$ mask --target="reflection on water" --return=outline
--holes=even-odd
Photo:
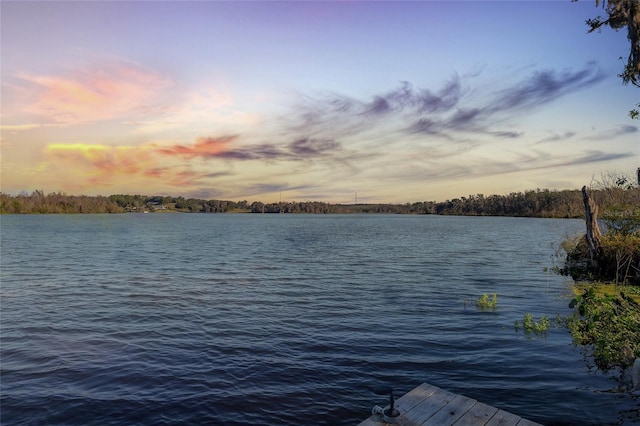
[[[565,280],[544,271],[565,234],[582,229],[580,221],[537,219],[407,216],[171,215],[132,215],[2,216],[2,382],[2,424],[327,424],[354,424],[367,417],[372,406],[385,401],[371,391],[375,385],[392,385],[400,395],[425,381],[545,424],[598,424],[633,423],[636,404],[628,395],[612,393],[616,382],[588,370],[566,331],[554,329],[542,340],[514,332],[513,324],[528,312],[539,315],[569,314]],[[480,313],[474,302],[482,293],[498,293],[498,310]]]

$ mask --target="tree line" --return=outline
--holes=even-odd
[[[158,212],[220,213],[241,212],[251,213],[322,214],[414,214],[500,216],[561,218],[583,218],[584,209],[581,190],[561,190],[537,189],[523,192],[515,192],[505,195],[488,195],[478,194],[447,200],[443,202],[428,201],[400,204],[383,203],[379,204],[337,204],[314,201],[265,203],[260,202],[212,200],[178,197],[117,194],[108,196],[69,195],[58,192],[47,194],[40,190],[27,194],[13,195],[0,193],[0,214],[60,214],[93,213]],[[622,194],[631,204],[640,205],[640,188],[607,188],[591,191],[594,197],[602,208],[614,205]]]

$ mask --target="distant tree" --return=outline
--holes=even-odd
[[[598,16],[592,19],[588,19],[586,23],[589,28],[588,32],[600,31],[602,27],[609,27],[617,31],[626,27],[627,29],[627,37],[630,43],[630,49],[628,58],[621,74],[618,76],[622,78],[624,84],[630,83],[636,87],[640,87],[640,1],[636,0],[596,0],[596,8],[602,4],[602,8],[606,11],[607,17]],[[640,116],[640,102],[628,113],[632,119],[638,119]]]
[[[261,202],[253,202],[251,205],[252,212],[255,213],[264,213],[265,211],[265,205]]]

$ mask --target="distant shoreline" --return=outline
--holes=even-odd
[[[443,202],[425,201],[401,204],[379,203],[336,204],[315,201],[266,203],[242,201],[208,200],[180,197],[133,195],[89,196],[78,196],[59,193],[44,194],[41,190],[27,195],[12,195],[0,193],[0,214],[78,214],[101,213],[229,213],[233,214],[250,213],[293,214],[392,214],[476,216],[563,218],[582,218],[584,214],[582,195],[580,190],[536,190],[511,193],[507,195],[487,195],[479,194],[447,200]],[[607,208],[607,199],[602,191],[594,190],[592,194],[602,208]],[[633,188],[625,190],[632,192],[631,196],[640,203],[640,188]]]

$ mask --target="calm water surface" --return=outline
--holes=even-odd
[[[553,317],[568,314],[569,288],[565,279],[544,271],[563,237],[583,229],[580,221],[513,218],[469,218],[428,216],[123,214],[119,215],[1,216],[1,424],[6,425],[213,424],[236,425],[352,425],[368,417],[372,406],[386,402],[370,390],[375,385],[392,385],[400,395],[425,381],[545,424],[639,424],[637,395],[615,393],[616,381],[590,371],[566,331],[554,329],[544,338],[527,337],[513,328],[526,312]],[[482,293],[497,293],[499,306],[496,312],[479,312],[474,302]]]

